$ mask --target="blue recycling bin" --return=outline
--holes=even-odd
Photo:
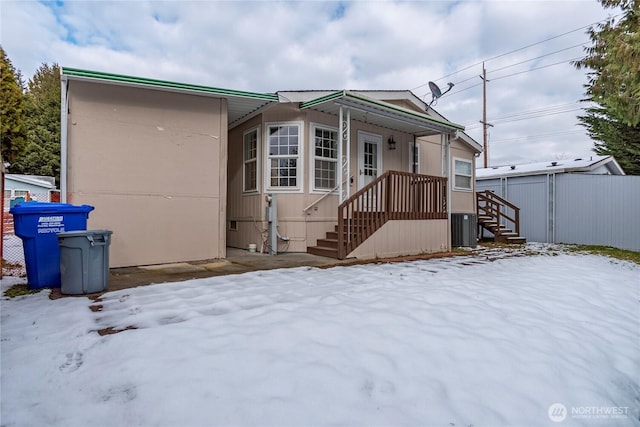
[[[16,205],[9,210],[14,218],[14,226],[16,235],[22,239],[23,244],[29,289],[36,289],[61,286],[60,255],[57,233],[72,231],[86,230],[89,213],[94,210],[94,206],[84,205],[73,205],[61,203],[25,202]]]

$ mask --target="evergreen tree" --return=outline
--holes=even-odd
[[[595,140],[595,153],[602,155],[613,155],[627,175],[640,175],[640,126],[629,126],[615,117],[611,117],[607,109],[600,107],[587,108],[587,115],[579,117],[582,123],[587,129],[591,137]]]
[[[609,154],[614,155],[627,174],[640,175],[640,0],[598,0],[606,8],[620,7],[624,15],[617,21],[613,18],[588,30],[593,45],[587,49],[585,58],[574,63],[578,69],[587,68],[591,70],[588,74],[588,82],[585,86],[587,99],[596,103],[597,107],[587,109],[586,115],[579,117],[581,124],[586,127],[590,135],[595,141],[595,151],[600,154]]]
[[[28,83],[26,121],[28,132],[28,142],[25,153],[12,165],[11,172],[37,175],[54,176],[59,184],[60,168],[60,68],[56,63],[52,65],[42,64]]]
[[[11,163],[17,159],[24,151],[27,144],[27,130],[25,122],[25,98],[23,93],[20,75],[15,69],[2,47],[0,45],[0,83],[1,87],[0,110],[0,142],[2,159]]]

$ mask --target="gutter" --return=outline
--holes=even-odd
[[[61,127],[61,137],[60,139],[61,149],[60,187],[61,199],[62,204],[68,202],[67,192],[68,190],[68,176],[67,172],[68,168],[68,99],[68,81],[66,77],[62,75],[61,80],[61,109],[60,113]]]

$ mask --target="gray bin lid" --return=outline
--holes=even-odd
[[[82,230],[78,231],[72,231],[57,233],[58,238],[71,237],[83,237],[87,236],[106,235],[110,235],[114,232],[107,230]]]

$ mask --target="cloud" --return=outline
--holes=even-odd
[[[557,156],[587,156],[593,144],[577,124],[576,111],[509,121],[504,116],[575,102],[581,98],[586,77],[566,61],[584,54],[579,44],[589,44],[584,29],[574,30],[603,19],[609,14],[595,0],[514,2],[504,1],[421,2],[413,1],[295,2],[273,1],[98,1],[41,2],[4,0],[1,9],[2,44],[16,68],[29,78],[43,61],[65,66],[259,92],[304,89],[415,89],[415,95],[431,100],[426,82],[434,80],[445,89],[448,81],[457,83],[453,90],[438,101],[435,108],[453,122],[471,125],[467,133],[482,143],[482,109],[481,62],[485,59],[488,76],[487,97],[488,122],[497,121],[490,131],[490,157],[493,164],[553,159]]]

